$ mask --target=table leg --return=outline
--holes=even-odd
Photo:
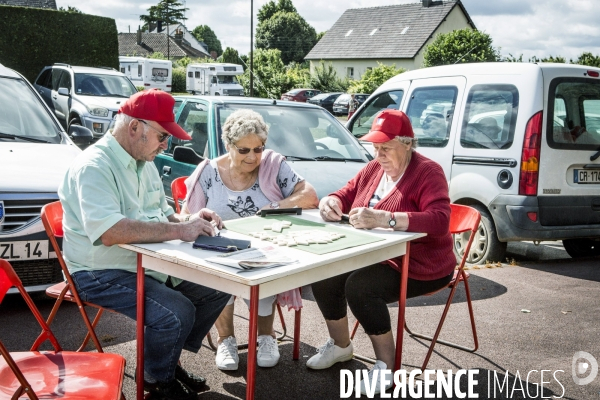
[[[298,360],[299,358],[299,353],[300,335],[301,313],[301,309],[300,309],[296,311],[295,312],[294,333],[293,356],[293,360]]]
[[[402,260],[402,268],[400,284],[400,294],[398,316],[398,318],[396,348],[396,353],[394,367],[394,372],[400,369],[402,364],[402,350],[405,320],[406,298],[409,259],[410,243],[406,242],[406,252]]]
[[[137,256],[137,317],[136,321],[137,337],[137,367],[136,386],[137,400],[144,400],[144,395],[143,381],[144,373],[144,327],[145,305],[144,270],[142,266],[142,255],[138,253]]]
[[[246,400],[253,400],[254,398],[256,371],[257,347],[257,322],[258,312],[259,290],[259,286],[251,286],[250,303],[250,312],[248,348],[247,380],[246,396]]]

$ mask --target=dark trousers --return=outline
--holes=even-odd
[[[397,302],[399,298],[400,272],[386,264],[375,264],[358,270],[317,282],[312,284],[313,295],[322,313],[326,320],[339,320],[347,315],[347,305],[349,307],[368,335],[380,335],[391,331],[390,317],[387,304]],[[450,275],[436,280],[424,281],[408,278],[407,291],[407,298],[415,297],[432,292],[444,287],[451,281],[454,271]]]

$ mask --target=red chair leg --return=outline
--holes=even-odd
[[[95,317],[91,325],[91,330],[89,329],[80,348],[77,351],[79,352],[84,350],[91,337],[99,353],[104,351],[95,333],[95,329],[102,315],[104,310],[101,308],[99,308]],[[82,314],[86,312],[84,307],[81,307],[81,312]],[[89,320],[89,318],[86,322],[86,326]],[[84,319],[85,322],[85,316]]]
[[[350,340],[353,340],[354,337],[360,324],[359,323],[358,319],[355,323],[350,335]]]

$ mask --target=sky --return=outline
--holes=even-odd
[[[490,35],[493,40],[493,46],[499,48],[503,56],[523,54],[525,62],[531,57],[564,56],[567,60],[575,59],[583,52],[589,52],[600,56],[600,8],[597,0],[463,0],[463,4],[478,29]],[[224,47],[233,47],[241,54],[247,54],[250,49],[250,0],[179,0],[188,6],[186,26],[190,30],[199,25],[208,25],[215,32]],[[74,6],[85,13],[114,18],[119,32],[135,32],[140,22],[139,15],[147,13],[147,9],[159,1],[139,0],[56,0],[58,7]],[[300,15],[319,32],[328,30],[347,9],[419,2],[417,0],[292,0]],[[254,29],[257,23],[256,18],[257,10],[269,0],[253,0]]]

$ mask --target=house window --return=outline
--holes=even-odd
[[[408,32],[409,27],[408,26],[406,27],[402,30],[400,34],[402,35],[406,34],[407,30]]]
[[[347,37],[351,35],[349,34],[351,34],[353,30],[352,29],[348,31],[345,35]]]
[[[351,78],[355,77],[354,76],[354,68],[352,67],[347,67],[347,76]]]
[[[372,30],[370,34],[370,35],[374,35],[379,29],[380,28],[376,28]]]

